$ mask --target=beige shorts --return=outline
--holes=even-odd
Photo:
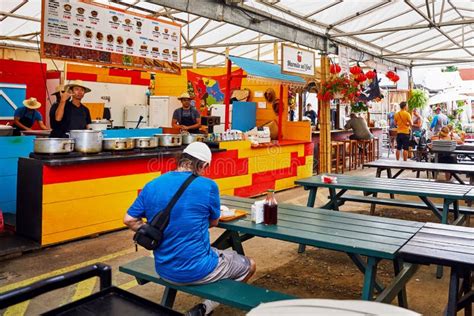
[[[248,275],[250,271],[251,265],[249,258],[239,254],[232,250],[220,250],[213,247],[212,246],[212,250],[216,252],[218,256],[218,264],[214,270],[210,274],[203,278],[199,280],[185,284],[167,281],[177,285],[192,285],[205,284],[215,282],[222,279],[230,279],[238,281],[242,281]]]

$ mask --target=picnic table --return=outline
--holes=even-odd
[[[465,227],[459,227],[449,226],[431,223],[426,223],[423,228],[416,233],[399,251],[399,255],[406,261],[421,264],[435,264],[451,267],[451,272],[448,298],[447,315],[456,315],[459,310],[465,308],[465,315],[472,315],[472,304],[474,300],[473,282],[474,258],[474,229]]]
[[[387,177],[390,178],[396,178],[406,170],[415,171],[417,172],[417,178],[419,177],[419,173],[426,170],[428,173],[447,172],[451,173],[458,182],[462,184],[466,184],[460,175],[465,174],[469,179],[469,184],[474,186],[474,169],[471,165],[458,164],[436,163],[425,162],[409,161],[381,160],[364,163],[363,167],[377,168],[376,177],[380,178],[383,171],[386,171]],[[399,171],[392,173],[394,169]]]
[[[464,200],[468,202],[474,200],[474,195],[471,191],[474,187],[469,185],[465,185],[400,179],[387,179],[344,175],[339,174],[330,176],[337,177],[337,183],[325,183],[320,176],[314,176],[295,181],[295,183],[302,186],[309,191],[307,206],[314,207],[317,191],[321,187],[328,188],[330,201],[321,208],[337,210],[346,201],[352,201],[372,204],[371,214],[376,204],[381,204],[404,207],[419,208],[423,208],[431,210],[436,217],[444,224],[448,224],[448,214],[450,210],[454,211],[455,217],[453,224],[460,224],[464,219],[464,215],[469,214],[474,211],[470,207],[460,209],[459,202]],[[423,203],[418,203],[410,201],[381,199],[376,197],[379,193],[394,194],[419,197]],[[364,192],[366,196],[358,196],[345,195],[348,190],[360,191]],[[443,199],[443,205],[437,205],[431,200],[434,198],[438,198]],[[464,212],[461,217],[460,211]],[[370,194],[374,196],[367,196]]]
[[[463,163],[466,163],[474,162],[474,148],[473,150],[463,148],[465,149],[456,149],[452,151],[442,150],[436,150],[430,149],[431,152],[435,154],[435,162],[438,163],[439,159],[439,154],[447,154],[456,155],[459,161],[459,156],[463,156],[470,160],[466,162],[464,159]]]
[[[362,294],[362,300],[373,300],[374,290],[378,293],[374,301],[390,303],[397,295],[400,306],[407,307],[405,285],[416,270],[417,266],[405,263],[398,258],[397,251],[422,227],[423,223],[343,212],[336,212],[328,210],[287,204],[278,204],[278,224],[269,226],[262,224],[256,224],[251,221],[250,216],[230,222],[219,222],[219,227],[226,230],[212,245],[222,250],[231,247],[240,254],[244,254],[242,243],[255,236],[270,238],[332,250],[346,253],[364,275]],[[391,283],[384,288],[376,278],[378,264],[382,258],[393,261],[395,275]],[[249,211],[254,200],[245,198],[222,196],[221,204],[231,208]],[[365,261],[362,256],[367,257]]]

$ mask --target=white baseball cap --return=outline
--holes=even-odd
[[[211,163],[212,155],[211,151],[207,145],[201,142],[194,142],[190,144],[184,149],[183,153],[189,154],[191,156],[209,164]]]

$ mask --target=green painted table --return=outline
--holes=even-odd
[[[424,223],[342,212],[334,212],[329,210],[286,204],[278,204],[278,224],[271,226],[253,223],[249,215],[242,219],[229,222],[220,222],[218,226],[226,230],[212,245],[218,248],[225,249],[231,247],[239,253],[244,254],[242,243],[255,236],[277,239],[347,253],[352,260],[364,275],[364,282],[362,292],[362,300],[374,300],[374,292],[378,293],[375,300],[390,303],[397,295],[400,306],[407,307],[405,284],[415,272],[417,266],[408,264],[399,259],[397,255],[398,250],[422,227]],[[377,267],[381,259],[393,260],[395,276],[391,283],[384,288],[376,279]],[[229,208],[242,209],[250,212],[250,208],[254,200],[245,198],[222,196],[221,203]]]

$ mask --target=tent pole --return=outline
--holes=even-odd
[[[330,100],[320,100],[319,103],[320,134],[319,153],[319,173],[329,173],[331,170],[331,139]],[[326,53],[321,53],[321,86],[328,80],[329,72],[329,59]]]
[[[231,70],[232,64],[231,60],[228,57],[227,62],[227,73],[226,80],[225,101],[225,130],[226,132],[229,128],[229,122],[230,102],[230,86],[232,78],[231,74]]]

